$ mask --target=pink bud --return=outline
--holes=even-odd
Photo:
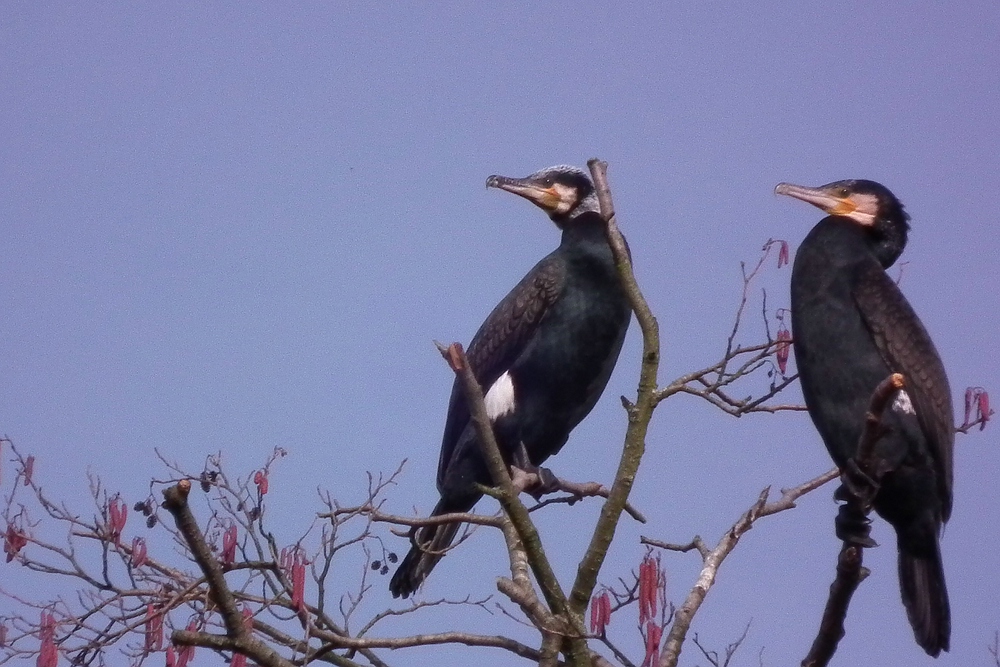
[[[254,476],[254,482],[256,485],[260,496],[266,495],[268,491],[268,477],[267,472],[262,470],[256,472]]]
[[[981,390],[978,397],[977,408],[977,417],[981,419],[980,430],[985,429],[986,424],[992,416],[992,412],[989,405],[989,399],[988,392]]]
[[[591,615],[590,624],[591,632],[603,636],[610,621],[610,596],[606,590],[593,596],[591,602]]]
[[[177,652],[175,667],[187,667],[188,663],[194,658],[195,646],[182,646]],[[198,625],[195,620],[191,620],[185,629],[190,632],[196,632],[198,629]]]
[[[640,565],[639,572],[639,608],[640,624],[644,623],[654,617],[657,611],[657,597],[659,581],[659,562],[653,558],[652,553],[647,553]]]
[[[611,606],[609,594],[605,591],[601,596],[599,600],[601,617],[600,617],[602,633],[611,620]]]
[[[166,667],[176,667],[176,653],[174,647],[170,645],[166,652],[165,661]]]
[[[235,560],[237,541],[237,529],[235,524],[230,524],[223,534],[223,544],[222,551],[220,555],[220,559],[224,565],[231,565]]]
[[[787,242],[783,240],[779,240],[778,243],[779,243],[778,264],[777,268],[781,268],[789,263],[789,247]]]
[[[651,621],[646,625],[646,654],[641,667],[655,667],[659,661],[659,647],[662,634],[662,627]]]
[[[0,647],[7,647],[7,638],[8,628],[5,622],[0,622]]]
[[[127,519],[128,510],[125,504],[117,494],[110,502],[108,507],[110,536],[114,539],[116,545],[120,546],[121,533],[125,526]]]
[[[305,564],[302,559],[297,559],[292,568],[292,581],[293,585],[292,600],[292,605],[296,611],[304,611]]]
[[[131,559],[133,568],[138,568],[143,566],[147,561],[147,546],[144,538],[140,537],[135,537],[132,544]]]
[[[163,643],[163,617],[161,613],[157,613],[153,604],[148,604],[145,617],[145,650],[147,653],[161,650]]]
[[[301,546],[285,547],[280,554],[279,564],[291,582],[292,591],[291,600],[293,608],[298,612],[304,611],[305,566],[309,563]]]
[[[40,629],[39,634],[41,640],[41,644],[35,667],[56,667],[58,660],[58,651],[54,641],[55,631],[55,618],[51,613],[43,611],[41,615]]]
[[[776,337],[775,355],[779,370],[782,375],[785,375],[790,352],[791,340],[791,335],[783,321],[779,325]]]
[[[230,663],[230,667],[246,667],[247,663],[247,659],[245,655],[238,653],[234,653]]]
[[[35,459],[34,455],[29,455],[25,460],[23,471],[23,485],[27,486],[31,484]]]

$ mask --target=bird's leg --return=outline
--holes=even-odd
[[[841,472],[841,486],[835,491],[835,500],[848,501],[854,500],[865,513],[869,512],[880,486],[879,482],[861,468],[856,460],[851,458],[846,463]]]
[[[837,538],[847,543],[869,548],[878,546],[877,542],[870,537],[871,521],[867,514],[863,511],[852,501],[841,505],[835,520],[835,530]],[[841,485],[838,492],[845,488]]]
[[[854,458],[848,460],[842,469],[841,478],[842,484],[834,493],[835,500],[843,501],[835,521],[836,536],[843,541],[865,547],[873,547],[878,545],[870,536],[871,521],[868,517],[880,487],[880,481],[886,471],[887,463],[879,458],[875,460],[873,474],[866,473]]]
[[[559,481],[549,469],[539,466],[535,466],[531,462],[523,442],[521,442],[512,454],[511,476],[518,488],[529,493],[537,502],[543,495],[560,490]],[[530,481],[525,476],[533,477]],[[518,483],[519,479],[524,481]]]

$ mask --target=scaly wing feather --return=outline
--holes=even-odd
[[[896,285],[880,267],[871,265],[862,268],[854,287],[853,295],[865,322],[871,332],[883,359],[893,372],[902,373],[906,379],[906,390],[913,402],[920,425],[930,445],[930,452],[938,471],[938,487],[942,503],[943,519],[947,521],[951,513],[952,499],[954,428],[950,386],[940,356],[922,323]]]
[[[565,282],[566,265],[559,256],[550,255],[538,263],[493,310],[476,333],[467,350],[467,357],[477,379],[485,392],[505,372],[510,368],[529,342],[552,304],[557,300]],[[452,391],[439,460],[438,483],[441,483],[453,454],[457,442],[469,420],[469,410],[457,380]]]

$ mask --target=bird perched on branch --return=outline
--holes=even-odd
[[[950,388],[943,364],[927,331],[895,283],[884,272],[900,257],[907,241],[909,217],[898,199],[880,183],[849,179],[814,188],[781,183],[774,192],[810,202],[828,214],[808,234],[796,253],[791,280],[791,301],[793,345],[807,409],[834,461],[844,470],[855,456],[869,401],[877,385],[892,373],[904,374],[906,386],[882,416],[883,431],[874,448],[875,463],[884,473],[874,498],[874,509],[897,530],[899,580],[902,599],[919,645],[932,657],[949,648],[950,613],[938,539],[943,523],[949,519],[952,507],[954,429]],[[838,521],[838,537],[866,545]]]
[[[467,350],[468,362],[484,392],[486,409],[505,461],[527,470],[540,465],[564,446],[573,428],[592,410],[602,393],[616,364],[631,317],[630,303],[621,287],[592,181],[580,168],[557,165],[523,178],[490,176],[486,184],[524,197],[544,210],[563,233],[559,247],[539,262],[490,313],[473,338]],[[491,479],[460,383],[456,380],[452,390],[439,459],[437,486],[441,496],[431,515],[470,511],[482,495],[476,485],[492,485]],[[414,533],[414,544],[391,579],[390,590],[395,597],[406,597],[416,591],[457,535],[459,523],[422,527]]]

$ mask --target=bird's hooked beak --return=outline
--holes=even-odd
[[[575,197],[575,193],[567,192],[557,184],[532,177],[520,178],[514,178],[496,175],[491,175],[486,182],[486,186],[507,191],[525,198],[532,202],[550,214],[557,214],[566,212],[576,202],[571,199],[570,195]]]
[[[874,223],[878,210],[878,203],[875,198],[851,192],[840,183],[834,183],[818,187],[810,187],[797,185],[789,183],[779,183],[775,188],[774,193],[778,195],[786,195],[809,203],[819,208],[829,215],[848,217],[866,226]]]

